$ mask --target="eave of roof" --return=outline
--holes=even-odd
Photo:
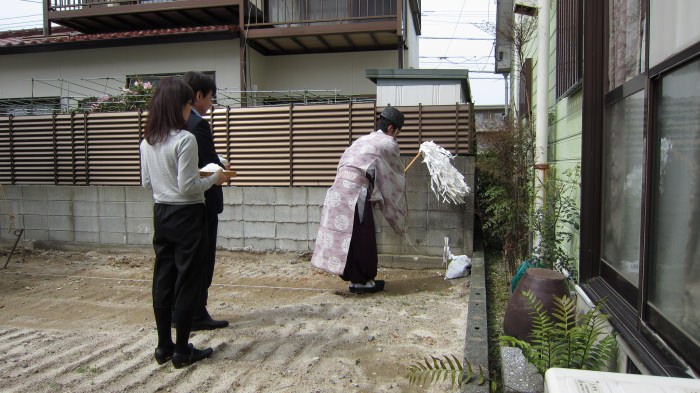
[[[122,46],[174,43],[207,40],[220,40],[238,38],[240,34],[239,27],[235,25],[216,25],[182,28],[170,28],[95,34],[83,34],[71,29],[61,28],[54,29],[53,35],[44,36],[41,29],[34,29],[0,32],[0,55],[7,54],[29,53],[98,48]]]

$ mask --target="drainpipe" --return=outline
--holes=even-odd
[[[535,211],[539,210],[543,205],[545,198],[545,192],[544,183],[548,166],[547,161],[548,117],[548,102],[549,88],[548,84],[549,72],[548,66],[549,62],[550,24],[550,9],[549,4],[550,0],[539,0],[538,21],[537,76],[536,110],[535,125],[536,142],[535,147],[535,186],[536,194],[534,204]],[[541,240],[541,233],[534,233],[534,245],[538,246]]]

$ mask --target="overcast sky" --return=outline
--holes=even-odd
[[[422,33],[419,44],[420,68],[455,69],[468,69],[470,73],[470,84],[474,105],[503,105],[505,98],[505,84],[502,75],[493,74],[494,66],[493,42],[496,11],[496,0],[422,0]],[[42,27],[42,0],[2,0],[2,9],[0,13],[0,31],[23,28]]]

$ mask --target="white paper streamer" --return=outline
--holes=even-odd
[[[431,141],[421,143],[419,150],[423,157],[423,161],[426,165],[429,171],[431,178],[431,189],[439,200],[443,202],[459,204],[465,202],[464,198],[471,190],[464,180],[464,176],[450,163],[454,157],[449,151]]]

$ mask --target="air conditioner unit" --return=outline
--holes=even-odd
[[[665,377],[594,371],[557,368],[551,368],[545,372],[545,393],[700,393],[700,380],[696,379]]]

